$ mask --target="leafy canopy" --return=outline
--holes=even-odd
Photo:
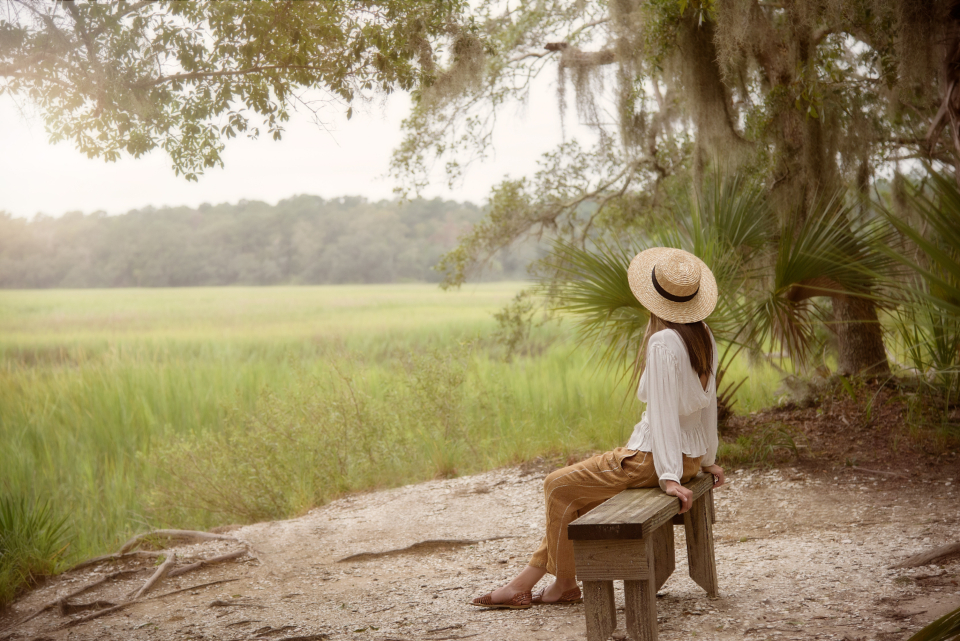
[[[323,105],[354,102],[398,89],[410,90],[432,83],[445,41],[457,36],[463,0],[336,0],[268,2],[160,2],[121,0],[114,2],[50,2],[46,0],[0,0],[0,93],[27,99],[41,110],[52,142],[68,140],[88,156],[113,161],[126,152],[136,158],[158,147],[170,155],[174,171],[192,181],[207,168],[221,165],[224,140],[243,134],[255,139],[262,130],[278,140],[292,108],[304,108],[318,118]]]

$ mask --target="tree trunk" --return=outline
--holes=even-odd
[[[857,297],[843,295],[833,297],[834,321],[838,339],[838,348],[839,356],[838,373],[845,375],[856,375],[882,377],[889,376],[890,372],[882,338],[882,332],[877,316],[875,303],[871,300]]]
[[[718,54],[715,42],[715,24],[708,20],[701,23],[692,2],[678,26],[678,52],[683,90],[692,111],[692,116],[697,132],[697,163],[714,160],[730,168],[736,167],[744,154],[752,148],[751,144],[745,141],[737,130],[729,94],[718,61]],[[704,151],[709,155],[703,158]]]

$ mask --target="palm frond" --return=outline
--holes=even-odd
[[[703,226],[715,236],[720,245],[740,253],[742,259],[749,260],[753,253],[763,249],[776,231],[773,214],[768,205],[765,191],[760,183],[738,174],[734,174],[725,178],[711,180],[704,189],[697,192],[697,206]],[[706,244],[700,249],[707,250]]]
[[[839,191],[816,202],[798,229],[782,228],[778,242],[771,286],[757,299],[752,317],[758,342],[770,341],[793,358],[795,366],[803,369],[816,345],[816,328],[820,323],[830,324],[827,309],[814,299],[823,296],[846,295],[879,299],[873,292],[878,277],[891,273],[896,261],[879,249],[892,241],[893,230],[879,220],[859,221],[855,211],[856,204]]]
[[[556,308],[574,316],[580,343],[590,345],[595,349],[599,364],[613,365],[626,372],[636,358],[649,317],[648,313],[631,292],[627,275],[627,268],[632,257],[643,248],[637,247],[627,249],[617,243],[598,242],[594,252],[560,241],[553,241],[551,253],[551,263],[557,272],[559,282],[553,295]]]
[[[544,282],[558,310],[574,317],[579,342],[592,346],[598,365],[612,365],[635,384],[638,373],[638,355],[649,316],[630,291],[626,270],[633,255],[648,247],[659,246],[683,248],[694,253],[710,266],[716,278],[720,295],[717,306],[708,322],[718,340],[725,344],[719,359],[718,385],[727,366],[743,347],[754,342],[754,328],[748,321],[754,309],[746,292],[746,278],[761,273],[758,264],[775,233],[774,217],[767,203],[762,185],[735,174],[712,180],[684,202],[674,202],[672,218],[663,220],[650,236],[637,239],[628,247],[616,242],[597,242],[589,249],[562,242],[554,242],[546,263],[552,267],[553,277]],[[727,394],[736,390],[728,385]]]
[[[908,641],[948,641],[960,637],[960,607],[954,611],[950,612],[929,624],[908,639]]]
[[[912,194],[910,201],[925,230],[916,229],[906,221],[889,211],[881,210],[881,214],[898,231],[911,241],[921,255],[919,261],[917,256],[894,250],[892,244],[884,248],[884,253],[892,260],[897,261],[919,274],[921,282],[910,283],[908,287],[915,300],[924,300],[938,308],[945,314],[954,318],[960,318],[960,190],[953,180],[937,173],[931,173],[929,187],[931,194],[927,194],[921,189]]]

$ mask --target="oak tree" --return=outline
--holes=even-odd
[[[169,154],[175,171],[193,181],[208,167],[221,165],[225,140],[238,135],[281,137],[292,108],[304,109],[320,119],[325,106],[345,107],[349,118],[354,102],[396,90],[413,90],[431,83],[445,44],[458,38],[463,0],[377,0],[161,2],[142,0],[93,1],[3,0],[0,4],[0,92],[38,107],[52,142],[69,141],[87,156],[115,160],[125,153],[137,157],[158,148]]]

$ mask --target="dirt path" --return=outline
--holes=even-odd
[[[586,638],[582,606],[538,607],[523,611],[486,611],[466,605],[468,600],[498,585],[521,569],[539,540],[543,519],[541,494],[544,469],[513,468],[345,498],[294,520],[250,525],[231,532],[254,548],[257,559],[202,570],[165,581],[150,598],[116,614],[68,628],[59,627],[70,619],[51,611],[18,628],[7,626],[40,606],[117,568],[101,567],[61,577],[20,600],[0,621],[0,641],[35,639],[108,640],[224,639],[313,640],[570,640]],[[897,560],[960,538],[959,481],[911,482],[851,472],[815,476],[791,468],[763,473],[750,471],[731,474],[731,483],[717,492],[716,550],[721,596],[712,601],[687,577],[682,528],[677,528],[677,568],[658,598],[661,639],[887,639],[902,639],[927,622],[960,605],[960,559],[912,570],[887,570]],[[179,557],[209,557],[236,549],[236,543],[216,542],[175,548]],[[84,595],[87,600],[116,600],[145,579],[143,574]],[[163,596],[174,590],[225,580],[232,581]],[[622,612],[616,638],[623,638]]]

